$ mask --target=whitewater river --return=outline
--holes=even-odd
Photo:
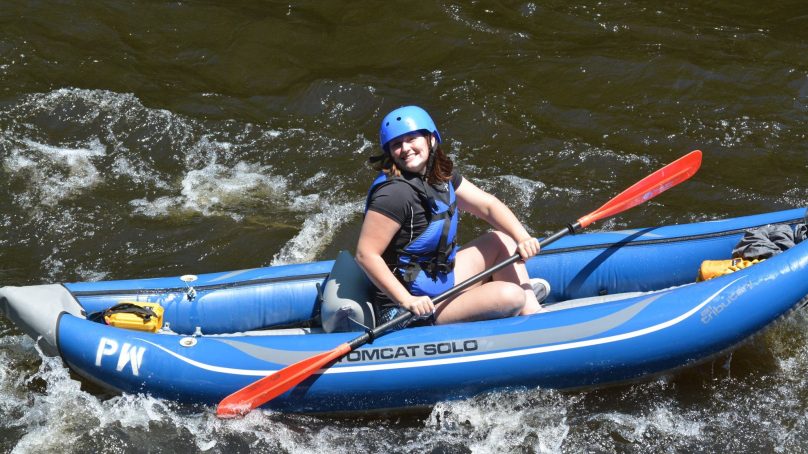
[[[508,203],[535,235],[543,236],[589,212],[653,170],[696,148],[705,151],[701,171],[691,179],[650,202],[593,229],[631,228],[715,219],[808,205],[808,8],[804,1],[562,2],[436,1],[415,3],[393,2],[150,1],[40,2],[0,0],[0,286],[202,273],[334,258],[339,249],[354,250],[366,191],[374,175],[364,162],[378,151],[378,124],[383,113],[403,104],[420,104],[432,113],[461,174]],[[0,316],[0,452],[30,453],[53,452],[335,452],[808,452],[808,316],[799,311],[729,355],[663,377],[608,389],[567,392],[539,389],[494,393],[411,413],[327,417],[255,412],[240,421],[218,421],[211,407],[189,407],[140,395],[113,395],[73,375],[58,359],[44,358],[21,331]],[[461,238],[472,238],[486,227],[466,216]]]

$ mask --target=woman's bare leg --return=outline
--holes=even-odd
[[[514,284],[500,281],[495,281],[473,287],[441,305],[436,311],[435,315],[437,324],[443,324],[470,321],[503,318],[518,315],[524,306],[524,293],[520,287]]]
[[[493,274],[491,281],[476,285],[443,304],[436,313],[436,323],[445,323],[506,317],[516,315],[527,315],[540,311],[540,306],[534,294],[524,262],[520,261]],[[457,284],[491,267],[513,255],[517,249],[515,241],[501,232],[489,232],[469,243],[457,253],[455,269],[455,283]]]

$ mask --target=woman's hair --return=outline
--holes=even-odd
[[[453,168],[453,162],[443,151],[440,143],[436,143],[436,146],[430,150],[430,155],[429,159],[431,167],[426,179],[429,184],[438,184],[450,181]],[[401,171],[396,165],[392,157],[390,152],[386,150],[380,155],[369,158],[369,162],[375,170],[383,172],[389,176],[401,176]],[[429,139],[430,133],[423,134]]]

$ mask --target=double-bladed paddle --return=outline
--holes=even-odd
[[[324,367],[363,345],[384,334],[392,328],[410,320],[415,315],[406,312],[362,335],[333,349],[300,361],[271,374],[229,395],[220,402],[217,409],[217,417],[228,418],[242,416],[291,389]],[[622,192],[593,212],[580,218],[576,222],[545,238],[540,243],[541,249],[568,234],[587,227],[594,222],[613,216],[649,200],[670,188],[686,180],[696,173],[700,166],[702,157],[701,151],[695,150],[649,175]],[[437,305],[497,271],[510,265],[520,259],[520,254],[515,255],[474,276],[434,298],[433,303]]]

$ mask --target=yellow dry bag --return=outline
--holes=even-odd
[[[698,273],[697,282],[705,281],[740,270],[762,261],[761,259],[748,260],[741,258],[732,258],[734,259],[722,260],[706,260],[702,262]]]
[[[109,325],[121,328],[152,332],[156,332],[163,326],[163,318],[164,308],[158,303],[134,302],[122,302],[104,311],[104,320]]]

